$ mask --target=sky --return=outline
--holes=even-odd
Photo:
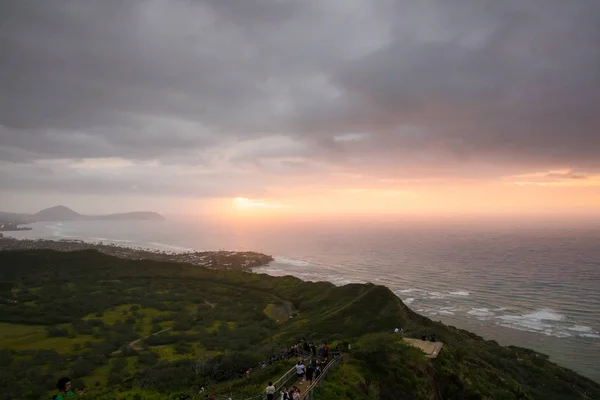
[[[359,0],[1,0],[0,5],[0,211],[33,212],[59,203],[87,213],[145,210],[182,214],[248,216],[300,215],[600,213],[600,3],[595,0],[425,0],[419,1]]]

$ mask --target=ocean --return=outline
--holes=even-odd
[[[222,222],[177,219],[164,222],[83,221],[34,223],[32,231],[4,232],[8,236],[19,238],[73,239],[171,251],[206,250],[253,250],[273,255],[276,261],[255,271],[277,276],[293,275],[305,280],[324,280],[339,285],[356,282],[371,282],[387,286],[413,310],[432,319],[466,329],[505,345],[510,344],[530,348],[549,355],[553,361],[600,382],[600,222],[480,221],[441,220],[437,221],[365,219],[350,221],[334,221]]]

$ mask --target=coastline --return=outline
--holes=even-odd
[[[445,288],[421,286],[418,279],[400,283],[385,279],[385,284],[399,297],[416,312],[426,317],[473,332],[489,340],[495,340],[502,344],[531,348],[550,357],[554,362],[574,370],[600,383],[600,378],[595,367],[597,362],[592,355],[600,349],[600,343],[597,339],[598,324],[588,316],[584,318],[579,314],[573,315],[557,306],[552,307],[555,315],[552,320],[541,320],[546,316],[539,314],[551,305],[533,303],[517,307],[512,304],[478,295],[478,288],[452,283]],[[235,246],[235,241],[220,240],[210,241],[201,236],[195,241],[186,239],[195,238],[194,232],[177,225],[175,230],[164,229],[165,235],[152,236],[136,235],[136,230],[121,232],[119,226],[101,225],[101,229],[96,229],[96,225],[90,225],[93,229],[82,229],[75,224],[72,228],[66,223],[48,227],[44,223],[34,227],[34,235],[4,236],[13,238],[28,237],[32,249],[41,248],[64,251],[107,248],[107,254],[130,259],[148,259],[163,261],[189,263],[215,269],[235,269],[226,265],[230,261],[224,259],[212,266],[200,258],[184,259],[184,254],[195,254],[194,243],[202,243],[201,251]],[[325,281],[340,285],[370,281],[368,274],[353,274],[346,269],[337,270],[319,259],[304,258],[301,251],[285,251],[272,246],[266,253],[275,255],[273,261],[237,269],[242,271],[279,276],[291,275],[306,281]],[[549,335],[546,331],[532,330],[532,326],[550,327],[556,332],[567,332],[570,337]],[[497,311],[496,315],[479,316],[486,309]],[[164,257],[162,249],[172,253],[175,257]],[[86,243],[85,247],[74,248],[73,243]],[[40,247],[40,242],[49,242],[51,247]],[[407,272],[407,278],[417,278],[424,275],[411,275]],[[373,283],[384,283],[381,279],[374,278]],[[113,240],[117,243],[109,244],[103,241]],[[180,244],[185,247],[164,244]],[[247,246],[245,250],[252,250],[252,246]],[[35,237],[45,238],[39,242]],[[219,253],[214,250],[204,253]],[[433,314],[441,309],[443,313]],[[448,310],[456,311],[455,316]],[[61,249],[55,248],[59,242]],[[426,269],[418,273],[428,273]]]
[[[186,263],[216,270],[239,270],[249,272],[254,268],[266,266],[274,260],[272,256],[256,252],[214,251],[190,252],[173,252],[161,251],[145,248],[134,248],[110,244],[87,242],[79,240],[17,239],[5,236],[0,233],[0,251],[9,250],[52,250],[64,252],[88,250],[96,250],[104,254],[132,260],[148,260],[166,262]]]

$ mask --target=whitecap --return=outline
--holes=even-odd
[[[592,328],[588,326],[577,325],[573,325],[573,326],[568,328],[568,330],[578,332],[587,333],[592,332]]]
[[[495,317],[503,321],[500,325],[511,328],[525,331],[543,333],[547,335],[552,333],[553,323],[564,321],[567,318],[551,309],[541,309],[529,314],[517,315],[504,315]]]
[[[583,333],[585,334],[581,334],[580,336],[588,338],[600,339],[600,334],[594,333]]]
[[[449,315],[454,315],[455,313],[451,311],[447,310],[440,310],[438,311],[440,314]]]
[[[482,318],[488,317],[494,315],[494,312],[492,312],[487,308],[472,308],[471,310],[467,312],[467,314]]]
[[[398,293],[410,293],[415,291],[419,291],[419,289],[418,289],[408,288],[410,289],[397,290]]]
[[[563,338],[572,337],[573,335],[564,331],[558,331],[553,335],[559,338]]]
[[[521,315],[504,315],[497,318],[512,321],[519,321],[523,320],[534,321],[563,321],[566,317],[563,315],[558,313],[551,309],[542,309],[536,311],[532,313]]]
[[[416,298],[408,298],[404,300],[403,299],[404,304],[409,305],[413,303],[415,299]]]
[[[449,292],[450,295],[459,296],[470,296],[470,293],[467,291],[455,291],[453,292]]]
[[[310,266],[311,264],[305,261],[289,258],[276,256],[275,258],[274,256],[274,261],[281,264],[293,265],[294,266],[303,267]]]
[[[430,299],[436,300],[440,299],[444,299],[446,296],[447,295],[440,292],[427,292],[429,296],[425,298]]]

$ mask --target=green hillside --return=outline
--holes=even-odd
[[[329,374],[315,393],[318,399],[600,399],[600,385],[549,361],[546,356],[524,348],[504,347],[468,332],[436,323],[411,311],[387,288],[370,284],[355,284],[338,287],[328,283],[310,283],[291,277],[280,278],[241,272],[209,270],[186,264],[125,260],[90,251],[70,252],[37,251],[0,251],[0,399],[49,399],[57,378],[66,375],[72,377],[75,387],[86,387],[86,399],[170,399],[197,393],[203,387],[212,394],[242,399],[261,392],[268,380],[277,378],[292,366],[294,360],[280,360],[246,377],[240,376],[240,371],[256,365],[303,339],[329,342],[345,351],[350,346],[344,362]],[[438,358],[431,360],[390,332],[397,326],[403,326],[406,336],[417,336],[424,331],[435,334],[445,345]],[[206,398],[204,393],[193,398]]]

